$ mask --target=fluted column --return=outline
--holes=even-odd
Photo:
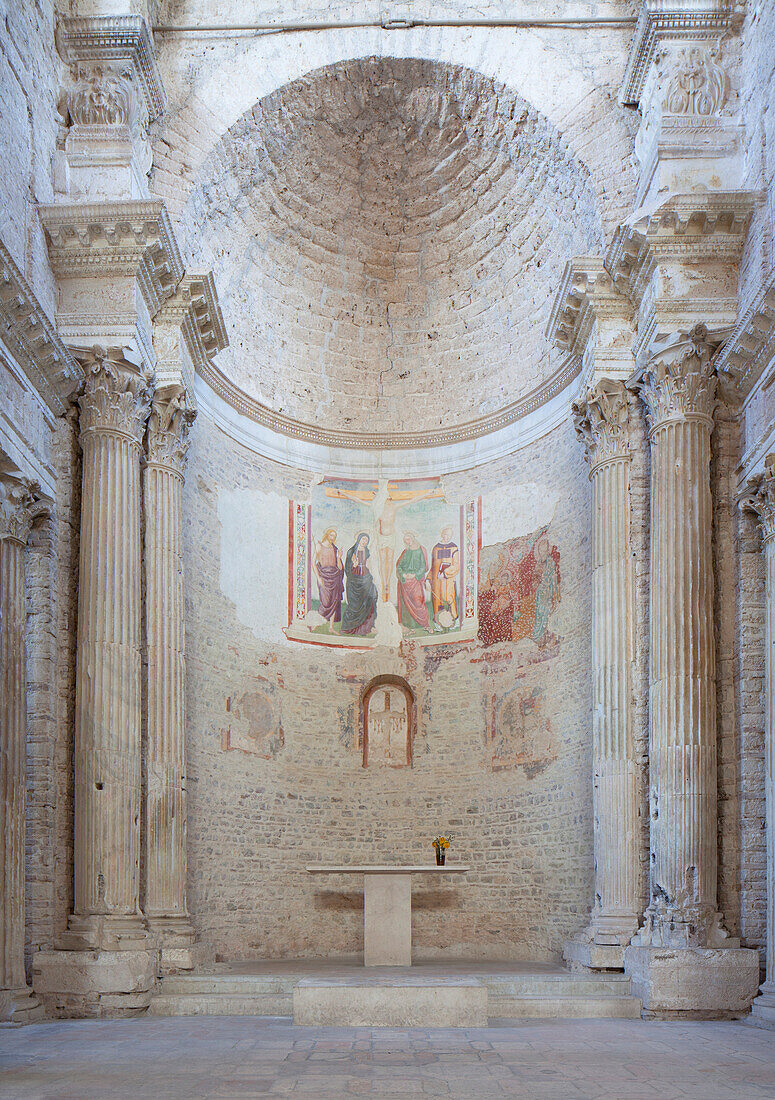
[[[147,792],[146,800],[145,913],[150,928],[159,934],[163,965],[192,965],[186,950],[193,938],[186,902],[185,669],[181,497],[189,428],[194,418],[179,385],[154,395],[147,435],[148,456],[144,474],[146,611],[148,707],[146,758]]]
[[[80,400],[80,438],[83,456],[76,680],[74,876],[74,912],[69,923],[69,946],[120,950],[140,945],[145,937],[139,906],[140,809],[141,785],[140,707],[141,697],[140,629],[141,604],[140,446],[149,405],[148,379],[117,352],[97,349],[86,359],[87,383]]]
[[[609,965],[622,965],[622,951],[638,928],[640,914],[637,774],[633,738],[632,666],[634,643],[635,596],[630,534],[630,429],[628,393],[622,382],[603,379],[573,411],[578,434],[585,445],[592,487],[592,576],[593,776],[593,826],[595,869],[595,899],[587,936],[594,944],[619,947],[618,960],[607,960]]]
[[[1,867],[0,926],[0,1020],[26,1022],[42,1012],[26,981],[24,953],[25,943],[25,827],[26,763],[26,699],[25,594],[24,550],[34,519],[42,510],[34,483],[0,475],[0,863]]]
[[[750,495],[746,497],[745,504],[755,510],[759,517],[765,558],[766,580],[765,675],[765,797],[767,913],[766,922],[766,972],[759,996],[753,1004],[753,1013],[771,1022],[775,1019],[775,455],[769,455],[766,461],[764,474],[750,486]]]
[[[697,326],[689,335],[669,339],[652,358],[637,387],[647,407],[651,448],[650,702],[650,899],[638,943],[658,947],[715,947],[730,945],[717,908],[717,798],[715,645],[713,616],[712,503],[710,480],[711,439],[717,382],[704,326]]]

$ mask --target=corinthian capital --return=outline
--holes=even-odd
[[[775,537],[775,454],[769,454],[765,460],[764,472],[756,477],[749,480],[744,493],[740,500],[740,505],[746,510],[752,511],[757,515],[763,540],[765,544]]]
[[[590,473],[606,462],[630,457],[630,425],[628,392],[623,382],[610,379],[602,379],[588,392],[586,398],[573,404],[572,411],[577,434],[585,447],[585,454],[590,466]]]
[[[151,395],[149,374],[125,358],[122,349],[94,347],[77,354],[87,375],[84,390],[79,398],[81,441],[90,433],[108,432],[126,436],[136,444],[140,444],[148,415]]]
[[[175,386],[156,393],[152,403],[147,435],[148,451],[148,464],[167,467],[182,475],[189,443],[188,434],[197,413],[188,404],[185,392],[182,387]]]
[[[634,386],[645,403],[651,431],[670,421],[696,418],[706,420],[711,427],[716,405],[717,376],[713,360],[718,344],[709,337],[706,326],[697,324],[689,333],[672,334],[652,347],[648,364],[635,377]]]
[[[12,539],[26,546],[34,520],[47,513],[48,508],[41,498],[40,487],[34,481],[5,474],[0,474],[0,540]]]

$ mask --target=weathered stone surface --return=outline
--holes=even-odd
[[[40,952],[34,957],[33,976],[48,1016],[57,1017],[80,1016],[129,1016],[143,1014],[149,1005],[157,973],[157,952],[140,950],[126,951],[71,951]]]
[[[748,1012],[759,983],[759,953],[749,949],[660,948],[631,945],[625,949],[625,972],[630,977],[632,992],[642,1001],[644,1017],[664,1018],[683,1017],[696,1019],[741,1016]]]
[[[487,1027],[487,987],[475,978],[452,978],[442,981],[386,977],[357,980],[305,978],[299,981],[293,992],[293,1020],[297,1026],[450,1027]]]

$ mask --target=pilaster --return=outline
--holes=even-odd
[[[25,587],[24,550],[35,518],[45,512],[37,486],[28,481],[0,474],[0,891],[0,1020],[21,1023],[32,1022],[44,1016],[39,1001],[27,984],[25,969],[25,872],[26,735],[27,731],[26,710]]]
[[[148,705],[146,763],[145,913],[149,930],[155,934],[161,953],[161,970],[191,968],[193,935],[186,903],[186,799],[185,640],[182,540],[182,491],[189,430],[195,415],[181,386],[169,386],[154,395],[148,426],[147,443],[148,452],[144,475],[146,615]]]
[[[758,1023],[775,1027],[775,655],[775,455],[769,455],[765,461],[763,473],[749,482],[742,506],[755,512],[759,518],[766,573],[765,684],[765,800],[767,916],[766,925],[766,963],[765,980],[752,1007],[752,1018]]]
[[[595,862],[595,900],[588,929],[565,946],[564,954],[569,963],[610,968],[623,966],[623,951],[638,928],[640,902],[638,772],[633,739],[633,708],[632,671],[634,644],[635,598],[630,532],[630,406],[631,396],[622,381],[603,379],[573,409],[577,433],[585,448],[592,485],[592,637],[593,831]]]

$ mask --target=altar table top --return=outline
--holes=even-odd
[[[306,872],[313,874],[343,874],[348,873],[369,874],[391,874],[428,873],[432,874],[447,873],[464,873],[470,869],[468,865],[452,864],[439,865],[433,864],[398,865],[365,865],[307,865]]]

